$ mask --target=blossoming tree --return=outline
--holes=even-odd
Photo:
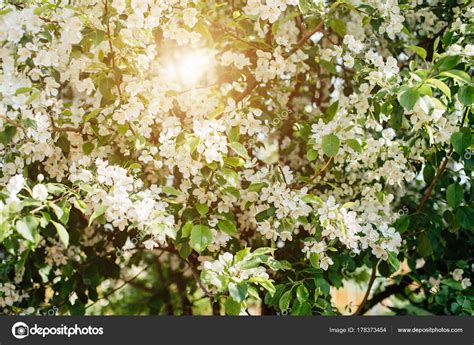
[[[472,137],[474,8],[470,0],[233,0],[226,2],[207,0],[68,0],[4,1],[0,1],[0,309],[5,314],[111,314],[271,314],[289,312],[294,315],[363,314],[383,301],[393,313],[473,314],[474,199]],[[357,282],[365,292],[343,310],[334,308],[330,292]]]

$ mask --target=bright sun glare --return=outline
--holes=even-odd
[[[212,62],[212,52],[205,50],[199,50],[195,51],[187,52],[183,54],[176,53],[171,55],[169,60],[165,65],[165,71],[167,79],[171,81],[176,82],[188,88],[194,87],[210,69],[210,66]]]

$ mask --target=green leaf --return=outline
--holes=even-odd
[[[242,158],[238,157],[224,157],[223,159],[225,164],[231,167],[233,167],[235,168],[243,166],[245,163],[245,162]]]
[[[54,221],[51,221],[55,227],[61,241],[64,245],[67,248],[69,244],[69,235],[67,231],[62,224],[58,223]]]
[[[471,106],[474,102],[474,86],[468,85],[464,86],[459,89],[458,97],[460,102],[465,106]]]
[[[318,153],[317,151],[313,149],[309,149],[307,152],[307,158],[310,162],[316,160],[318,157]]]
[[[91,226],[92,222],[101,216],[105,214],[105,213],[108,208],[108,206],[102,205],[103,206],[99,206],[96,210],[95,209],[89,220],[88,226]]]
[[[332,74],[337,74],[337,71],[335,66],[332,62],[324,60],[321,59],[319,62],[323,67],[325,69]]]
[[[0,142],[5,145],[8,145],[11,141],[15,135],[17,131],[16,127],[8,125],[4,125],[4,131],[0,132]]]
[[[48,204],[51,209],[52,209],[58,220],[59,220],[63,217],[64,213],[64,211],[57,205],[52,202],[49,202]]]
[[[346,22],[340,19],[335,18],[331,18],[329,22],[329,27],[341,37],[344,37],[346,34]]]
[[[131,170],[141,169],[141,167],[142,167],[140,163],[133,163],[131,164],[127,167]]]
[[[401,234],[403,234],[408,228],[410,224],[410,220],[409,216],[405,215],[404,215],[397,219],[397,220],[394,224],[394,228]]]
[[[332,157],[336,156],[339,150],[340,142],[339,138],[335,135],[333,134],[329,134],[322,137],[322,147],[323,151],[327,156]]]
[[[107,100],[111,100],[113,97],[112,91],[115,86],[115,83],[113,79],[109,78],[104,78],[99,81],[99,90],[103,97]]]
[[[95,146],[94,143],[90,142],[85,142],[87,143],[84,143],[82,147],[83,149],[83,151],[86,155],[90,154],[93,150]]]
[[[311,194],[307,194],[302,197],[301,196],[301,200],[305,202],[305,203],[322,204],[322,200],[321,198]]]
[[[208,208],[207,204],[196,203],[195,206],[196,209],[201,216],[205,216],[208,212],[209,210],[209,206]]]
[[[218,221],[218,226],[219,230],[228,234],[229,235],[233,235],[237,234],[237,230],[235,224],[232,222],[226,219],[223,219]]]
[[[189,149],[189,151],[191,154],[194,153],[194,152],[199,144],[200,140],[198,137],[188,137],[186,140],[186,144]]]
[[[474,209],[471,207],[466,206],[462,206],[457,209],[456,213],[456,217],[460,224],[464,229],[467,229],[473,231],[474,229]]]
[[[236,126],[231,128],[228,133],[228,138],[229,142],[238,142],[238,141],[240,137],[240,126]]]
[[[337,112],[339,104],[339,101],[336,101],[329,106],[326,111],[326,115],[325,120],[328,121],[332,120]]]
[[[232,142],[228,144],[228,146],[233,149],[232,150],[240,156],[245,159],[250,159],[250,158],[247,151],[243,145],[237,142]]]
[[[400,105],[401,105],[407,110],[412,110],[418,100],[420,96],[419,92],[415,87],[407,88],[403,88],[402,86],[401,90],[402,91],[398,93],[398,98]]]
[[[192,253],[192,249],[188,243],[187,242],[177,245],[178,251],[181,258],[185,259]]]
[[[212,233],[209,227],[204,225],[196,225],[192,228],[191,233],[190,244],[193,249],[200,253],[206,249],[208,245],[212,242],[213,236],[212,238]]]
[[[297,299],[301,302],[303,302],[307,301],[309,297],[309,293],[307,288],[303,285],[299,285],[296,292]]]
[[[229,296],[226,300],[225,305],[225,310],[227,315],[239,315],[240,313],[241,307],[241,303],[237,302],[230,297]]]
[[[328,282],[323,278],[316,278],[315,281],[315,285],[320,288],[323,293],[327,296],[330,294],[330,286]]]
[[[34,242],[38,235],[38,230],[39,220],[35,217],[29,215],[24,218],[16,222],[16,229],[17,231],[22,237],[31,242]]]
[[[289,306],[291,299],[291,290],[289,290],[282,294],[282,295],[279,300],[279,302],[278,304],[281,311],[287,310]]]
[[[442,281],[441,279],[441,284],[445,285],[451,288],[452,289],[460,291],[463,290],[461,283],[461,282],[453,280],[454,279],[443,279]]]
[[[259,192],[262,188],[266,186],[266,184],[264,183],[251,183],[248,188],[247,190],[250,192]]]
[[[79,210],[84,214],[85,214],[88,208],[87,209],[87,204],[83,201],[79,199],[75,199],[73,205],[74,203],[75,208]]]
[[[453,183],[448,186],[446,190],[446,199],[449,206],[454,209],[460,206],[464,196],[463,189],[458,183]]]
[[[243,282],[236,284],[231,282],[230,284],[229,282],[228,289],[229,293],[233,300],[234,300],[239,303],[244,301],[245,299],[248,295],[248,287],[247,283]]]
[[[183,193],[173,187],[169,186],[163,186],[162,188],[162,192],[169,195],[179,196]]]
[[[434,168],[431,164],[426,164],[423,170],[423,175],[424,181],[428,184],[430,184],[435,176],[436,172]]]
[[[85,313],[85,307],[83,303],[78,299],[79,300],[76,300],[74,305],[69,305],[69,311],[71,315],[84,315]]]
[[[24,93],[28,93],[28,92],[32,91],[32,88],[26,87],[22,87],[24,88],[20,88],[16,90],[15,95],[19,95]]]
[[[423,232],[419,235],[418,239],[418,242],[417,249],[419,253],[422,257],[427,257],[433,254],[433,250],[430,239],[426,233],[427,232]]]
[[[96,117],[100,113],[101,109],[95,109],[84,116],[83,119],[84,122],[87,122]]]
[[[444,71],[452,69],[457,66],[461,58],[457,55],[454,56],[447,56],[439,60],[435,65],[435,67],[437,67],[439,71]]]
[[[362,148],[358,140],[356,139],[347,139],[346,142],[346,144],[356,152],[360,153],[362,152]]]
[[[394,270],[395,271],[397,271],[400,267],[400,262],[397,257],[397,254],[393,252],[389,252],[388,255],[388,261]]]
[[[189,221],[185,223],[181,230],[181,237],[185,238],[189,237],[190,234],[193,227],[193,223],[190,221]]]
[[[456,132],[451,135],[451,145],[452,143],[454,149],[458,154],[462,156],[465,152],[467,148],[471,145],[472,137],[470,132]]]
[[[316,253],[311,253],[310,256],[310,263],[312,267],[316,268],[320,268],[319,263],[319,255]]]
[[[412,45],[410,45],[406,47],[408,48],[408,49],[414,52],[418,55],[424,60],[426,60],[427,53],[425,49],[424,48]]]
[[[274,294],[276,290],[274,286],[271,281],[270,281],[266,279],[260,279],[258,282],[259,285],[261,286],[266,290],[272,295]]]
[[[443,76],[451,78],[463,83],[470,83],[471,81],[471,77],[466,72],[459,70],[448,70],[450,71],[445,71],[441,73],[440,72],[440,76]]]
[[[451,92],[449,87],[442,81],[438,79],[431,78],[426,81],[426,82],[431,85],[437,88],[441,91],[449,98],[451,98]]]

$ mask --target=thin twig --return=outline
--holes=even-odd
[[[55,124],[53,117],[49,114],[49,117],[51,121],[52,127],[52,131],[55,132],[75,132],[80,133],[82,130],[82,126],[75,128],[77,127],[68,127],[70,126],[62,127],[57,127]],[[26,133],[26,129],[22,124],[10,119],[9,118],[5,116],[0,114],[0,119],[1,119],[14,126],[21,129]]]
[[[362,312],[370,294],[373,285],[376,277],[376,274],[378,262],[374,262],[373,265],[371,274],[367,288],[366,292],[362,301],[353,315],[362,315]]]
[[[178,251],[174,248],[169,246],[164,248],[159,248],[159,249],[175,255],[181,260],[185,262],[188,266],[189,267],[194,278],[197,283],[202,290],[208,297],[213,298],[214,296],[206,287],[201,281],[199,271],[196,266],[195,263],[193,263],[192,259],[184,259],[180,256]]]
[[[429,199],[436,184],[442,175],[454,151],[453,146],[451,146],[450,150],[444,158],[442,163],[438,169],[438,170],[436,174],[431,183],[425,192],[421,201],[420,202],[419,206],[417,207],[416,212],[421,212]],[[463,127],[468,113],[468,108],[466,108],[463,117],[460,127],[461,128]]]
[[[15,127],[22,129],[24,131],[25,131],[25,127],[21,124],[5,116],[0,114],[0,119],[4,120],[6,122],[14,126]]]
[[[52,114],[48,113],[48,115],[50,119],[52,127],[52,130],[55,132],[72,132],[81,133],[82,131],[82,126],[78,127],[69,127],[71,126],[60,127],[56,126],[56,124]]]
[[[295,47],[291,49],[289,53],[284,57],[287,58],[294,54],[307,40],[317,32],[322,30],[325,21],[321,21],[315,28],[304,33],[302,37],[297,43]]]
[[[98,299],[92,303],[85,307],[85,309],[87,309],[94,305],[101,300],[107,298],[123,287],[131,282],[137,278],[138,278],[139,275],[144,272],[147,267],[144,267],[144,268],[134,276],[131,278],[127,280],[125,280],[123,284],[113,290],[109,293]]]
[[[332,161],[333,159],[333,157],[330,157],[321,169],[315,176],[316,177],[322,174],[327,168]]]
[[[211,293],[209,291],[205,285],[202,282],[199,275],[199,272],[195,266],[188,260],[186,260],[186,262],[190,268],[191,270],[191,272],[194,278],[202,290],[208,297],[213,298],[214,298],[214,295]]]
[[[120,100],[122,100],[122,94],[120,86],[120,81],[116,73],[115,68],[116,68],[115,53],[112,42],[112,38],[110,26],[110,19],[108,15],[108,0],[105,0],[104,3],[105,18],[106,24],[106,33],[107,35],[111,58],[111,66],[113,70],[114,76],[114,80],[116,87]]]

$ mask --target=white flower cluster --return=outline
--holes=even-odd
[[[0,308],[10,307],[14,304],[20,302],[29,297],[29,293],[23,293],[18,290],[15,285],[9,282],[0,283]]]
[[[203,266],[203,274],[204,278],[203,281],[214,293],[218,292],[222,292],[223,289],[227,288],[229,281],[236,282],[248,281],[251,278],[258,278],[269,279],[269,276],[264,266],[259,266],[247,268],[249,261],[251,258],[251,253],[237,262],[234,262],[234,257],[231,253],[225,252],[224,254],[220,254],[217,260],[211,261],[204,261]]]
[[[468,277],[463,278],[464,270],[460,269],[461,268],[457,268],[452,272],[453,280],[461,282],[462,289],[466,289],[472,286],[472,284],[470,278]]]
[[[141,180],[136,180],[128,174],[126,169],[113,165],[102,159],[95,159],[95,173],[86,168],[91,162],[87,157],[70,167],[70,179],[73,183],[78,182],[85,183],[90,186],[86,202],[90,204],[90,212],[102,209],[107,221],[122,231],[131,226],[136,227],[141,230],[146,229],[152,238],[162,244],[166,243],[167,237],[174,238],[174,217],[166,212],[168,204],[160,199],[161,189],[153,185],[145,189]]]
[[[379,33],[383,34],[386,33],[390,39],[394,39],[396,35],[402,31],[403,27],[404,17],[401,15],[398,0],[389,0],[383,1],[373,0],[369,0],[368,3],[376,8],[380,12],[381,16],[384,20],[379,28]]]
[[[240,70],[247,66],[251,65],[249,58],[247,57],[242,53],[236,53],[230,51],[224,52],[221,57],[221,64],[224,66],[229,66],[232,64],[238,69]]]
[[[247,0],[247,5],[243,8],[246,14],[260,17],[263,20],[267,20],[271,23],[274,23],[287,8],[288,5],[298,5],[298,0]]]
[[[360,225],[360,218],[355,211],[348,211],[347,207],[351,207],[353,205],[343,205],[337,204],[335,198],[331,196],[321,206],[318,210],[319,218],[319,222],[322,229],[320,241],[312,240],[306,241],[303,251],[308,257],[313,253],[318,254],[320,266],[325,270],[334,262],[327,256],[328,243],[333,243],[337,240],[349,249],[352,253],[357,254],[364,250],[371,247],[372,252],[377,258],[381,258],[387,260],[389,252],[397,253],[402,240],[400,234],[385,224],[375,228],[372,224]],[[315,234],[316,229],[310,228],[309,230],[310,234]]]
[[[280,48],[276,48],[273,54],[258,49],[256,53],[258,58],[256,67],[254,71],[255,79],[265,83],[277,77],[287,79],[293,75],[298,71],[300,72],[308,69],[308,66],[302,62],[309,57],[302,51],[298,50],[288,58],[285,58],[281,52]],[[301,68],[298,68],[298,64],[300,64]]]

